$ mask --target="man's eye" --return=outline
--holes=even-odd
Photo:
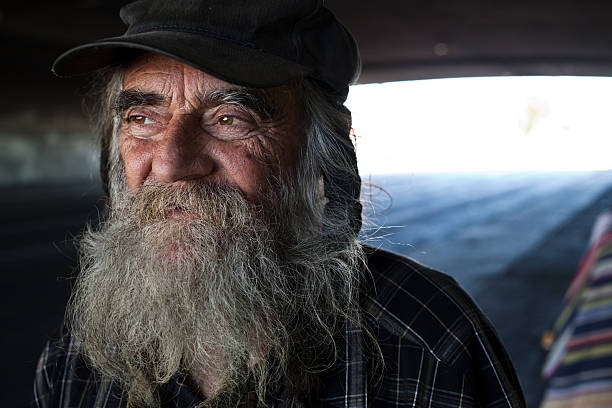
[[[227,108],[224,113],[216,111],[210,112],[210,116],[204,115],[202,123],[203,129],[212,136],[218,139],[227,141],[244,139],[251,136],[251,132],[257,127],[254,119],[247,112],[235,112],[237,109],[227,112]]]
[[[141,125],[147,124],[151,122],[150,119],[143,115],[132,115],[128,116],[127,121],[130,123]]]
[[[218,122],[221,126],[222,125],[228,126],[233,124],[235,119],[234,116],[226,115],[222,115],[224,116],[219,117]]]

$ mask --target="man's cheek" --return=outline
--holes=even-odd
[[[269,169],[277,169],[282,167],[286,154],[285,147],[281,140],[282,135],[277,131],[273,129],[262,132],[260,132],[245,141],[246,158],[255,162],[259,165]]]
[[[151,168],[152,156],[151,145],[136,142],[132,140],[128,140],[120,144],[120,150],[125,170],[126,177],[128,184],[131,189],[134,189],[141,185],[148,175]]]

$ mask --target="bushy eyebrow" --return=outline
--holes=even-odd
[[[239,88],[230,88],[226,89],[216,90],[209,93],[204,97],[203,104],[206,106],[217,106],[223,104],[233,104],[241,106],[253,111],[264,120],[271,120],[275,115],[275,107],[270,103],[269,99],[263,90]]]
[[[128,89],[120,92],[115,100],[113,108],[115,115],[121,115],[128,109],[133,106],[157,106],[162,104],[165,99],[163,95],[153,92],[147,92],[135,89]]]

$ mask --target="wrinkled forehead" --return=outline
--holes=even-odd
[[[160,54],[150,53],[145,53],[140,55],[129,63],[124,69],[123,88],[128,89],[134,87],[156,89],[162,91],[172,91],[174,87],[190,92],[194,93],[199,91],[203,93],[211,89],[234,88],[241,88],[237,85],[234,85],[176,60]]]
[[[128,90],[132,89],[159,95],[166,104],[187,105],[201,104],[211,94],[218,91],[235,90],[244,90],[258,96],[272,111],[286,114],[291,112],[301,117],[302,108],[300,87],[298,83],[293,83],[271,88],[249,88],[228,82],[164,55],[153,53],[141,53],[124,66],[123,73],[122,90]]]

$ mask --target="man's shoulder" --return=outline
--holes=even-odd
[[[472,343],[480,341],[480,336],[497,338],[492,326],[471,298],[452,277],[423,265],[409,258],[386,250],[368,247],[366,251],[368,258],[368,277],[362,304],[368,318],[379,328],[427,350],[436,359],[449,365],[463,365],[459,360],[471,359]]]
[[[367,247],[368,269],[361,295],[363,317],[367,328],[376,341],[384,364],[382,379],[375,399],[387,401],[411,401],[417,405],[442,406],[524,407],[525,403],[517,377],[511,362],[493,327],[472,300],[453,278],[420,264],[413,260],[391,252]]]

